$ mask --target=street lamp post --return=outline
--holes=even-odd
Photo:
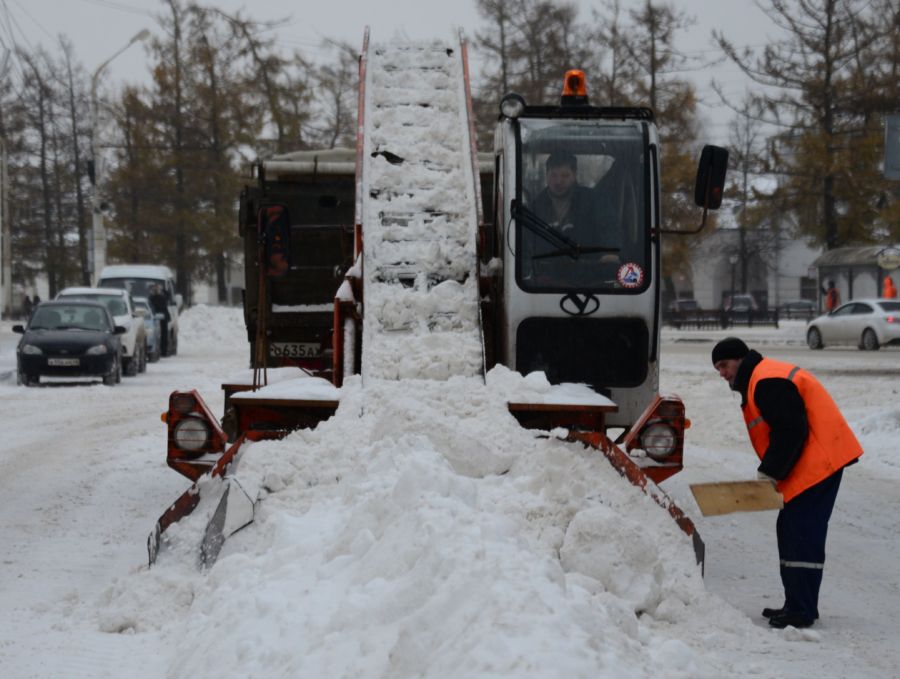
[[[731,265],[731,288],[730,293],[733,298],[735,292],[736,278],[736,272],[735,268],[738,261],[738,255],[733,254],[729,257],[729,261]]]
[[[98,153],[97,143],[98,133],[98,113],[97,88],[99,77],[103,71],[114,59],[120,55],[136,42],[144,40],[151,35],[149,29],[143,29],[135,35],[121,48],[105,61],[97,67],[92,76],[90,97],[91,155],[93,166],[91,207],[92,211],[91,231],[88,246],[88,267],[92,277],[100,272],[106,261],[106,234],[102,211],[102,202],[100,193],[101,181],[103,167],[102,158]]]

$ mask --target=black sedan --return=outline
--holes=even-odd
[[[90,301],[72,300],[45,302],[36,307],[27,326],[15,325],[13,331],[23,335],[17,349],[18,383],[27,386],[38,384],[42,376],[67,378],[96,377],[102,378],[104,384],[113,385],[121,381],[121,344],[119,336],[127,331],[124,327],[116,326],[105,305]]]

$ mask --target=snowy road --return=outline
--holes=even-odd
[[[198,387],[216,413],[221,411],[220,381],[246,365],[246,347],[238,311],[193,310],[178,356],[149,366],[148,373],[111,388],[98,385],[17,388],[9,370],[16,338],[6,322],[0,328],[0,404],[4,433],[0,451],[0,490],[2,494],[0,586],[0,674],[4,677],[160,677],[173,675],[172,634],[164,625],[136,630],[125,623],[117,630],[106,611],[113,596],[121,608],[122,588],[146,572],[145,538],[158,515],[188,484],[164,465],[165,431],[159,417],[173,388]],[[687,487],[692,482],[753,477],[756,465],[742,425],[738,403],[712,370],[708,357],[714,333],[664,333],[662,388],[684,397],[693,426],[688,433],[686,470],[663,486],[696,521],[707,547],[706,588],[753,620],[747,628],[728,628],[730,618],[705,620],[698,614],[685,614],[672,635],[731,676],[776,677],[900,677],[898,602],[900,598],[900,541],[896,540],[900,507],[900,454],[897,443],[900,426],[900,348],[870,353],[847,350],[811,352],[798,343],[799,325],[777,331],[756,329],[743,335],[760,352],[810,368],[833,394],[867,450],[862,463],[847,471],[832,521],[821,604],[822,620],[811,632],[772,632],[758,615],[763,606],[780,604],[773,512],[700,518]],[[184,615],[204,587],[184,587],[174,570],[156,617]],[[534,667],[521,676],[566,676],[561,666],[545,673]],[[256,664],[269,677],[279,665]],[[265,632],[250,634],[265,651]],[[151,609],[156,602],[142,598],[135,607]],[[693,676],[683,665],[669,676]],[[522,639],[542,631],[522,629]],[[650,676],[634,665],[632,676]],[[620,650],[618,659],[628,665],[629,655]],[[180,608],[167,613],[174,599]]]

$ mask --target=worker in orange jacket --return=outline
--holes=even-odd
[[[895,299],[897,296],[897,290],[890,275],[886,275],[883,282],[883,286],[882,297],[888,299]]]
[[[840,294],[833,280],[829,280],[827,289],[821,289],[824,296],[824,306],[826,312],[832,312],[840,303]]]
[[[741,394],[743,415],[753,447],[760,459],[757,475],[772,482],[784,498],[784,506],[777,518],[776,528],[781,574],[785,598],[781,609],[765,608],[762,613],[773,627],[810,627],[819,616],[818,597],[824,568],[827,528],[845,467],[856,462],[864,451],[831,397],[813,375],[796,366],[764,357],[737,338],[729,337],[716,344],[712,353],[713,366],[735,391]]]

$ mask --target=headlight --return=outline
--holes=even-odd
[[[26,344],[21,347],[20,352],[27,355],[42,355],[43,351],[38,347],[30,344]]]
[[[640,437],[642,447],[650,458],[656,460],[660,460],[667,457],[676,451],[677,439],[675,430],[669,425],[663,422],[656,422],[650,424],[642,430]]]
[[[108,353],[108,347],[104,344],[100,344],[89,348],[85,353],[87,355],[103,355]]]
[[[201,450],[209,445],[210,432],[210,428],[204,420],[194,417],[188,417],[179,421],[175,426],[173,434],[176,446],[184,450],[193,451]]]

